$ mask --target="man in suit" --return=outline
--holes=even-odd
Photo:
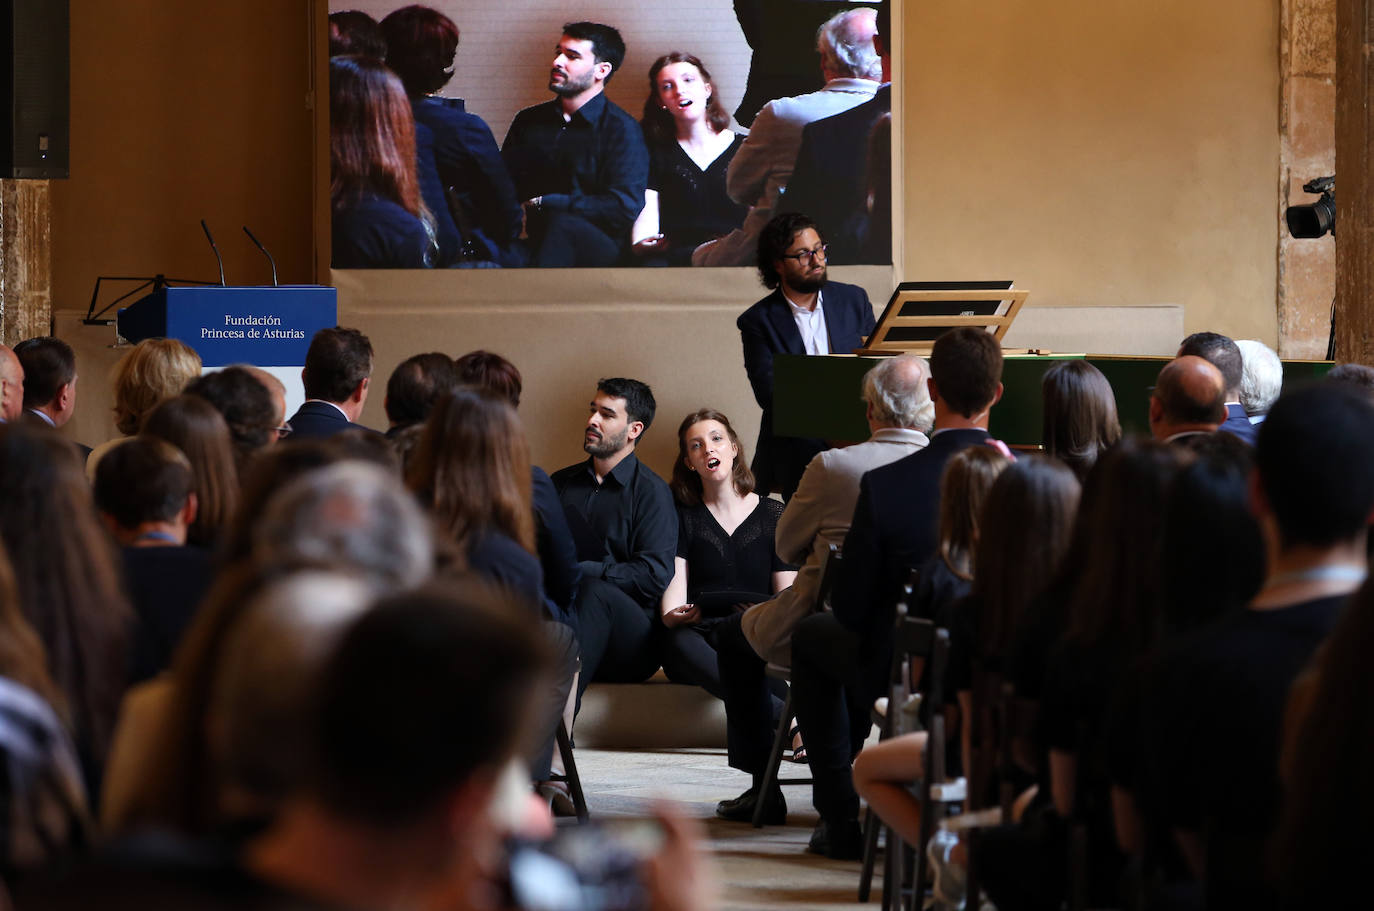
[[[799,96],[774,99],[762,108],[747,138],[729,164],[726,191],[735,202],[752,207],[741,226],[722,238],[706,242],[693,251],[692,264],[699,266],[745,266],[751,261],[760,232],[775,212],[784,210],[797,211],[795,207],[778,203],[790,177],[805,125],[869,101],[877,90],[882,68],[874,48],[875,11],[862,6],[839,13],[825,23],[816,37],[825,84],[822,90]]]
[[[24,382],[23,403],[25,417],[33,422],[56,428],[67,424],[75,410],[77,373],[75,354],[67,343],[54,337],[38,337],[23,341],[15,347],[14,353],[23,369]]]
[[[18,359],[9,347],[0,344],[0,423],[15,421],[23,413],[24,371]]]
[[[1149,424],[1152,436],[1157,440],[1168,443],[1200,434],[1209,434],[1217,431],[1227,412],[1224,404],[1225,388],[1223,375],[1211,362],[1194,355],[1182,355],[1165,365],[1161,370],[1151,396],[1149,408]]]
[[[1191,355],[1203,358],[1212,364],[1221,372],[1225,386],[1225,399],[1226,417],[1219,427],[1220,431],[1233,434],[1253,447],[1256,441],[1257,429],[1249,420],[1246,412],[1240,401],[1240,390],[1243,379],[1243,359],[1240,349],[1231,338],[1214,332],[1198,332],[1190,335],[1182,341],[1178,356]]]
[[[384,409],[390,425],[386,437],[392,438],[407,428],[424,423],[440,399],[459,383],[452,358],[439,351],[411,356],[399,364],[393,371],[387,383],[384,401]]]
[[[736,321],[742,337],[745,365],[755,398],[763,410],[755,457],[751,466],[760,492],[779,490],[785,501],[790,498],[811,458],[827,446],[821,440],[773,436],[773,361],[776,354],[821,355],[849,352],[861,346],[876,324],[866,293],[857,286],[828,282],[825,242],[816,223],[805,215],[785,212],[771,219],[758,239],[757,266],[763,284],[774,292],[747,309]]]
[[[789,210],[806,212],[827,227],[830,245],[828,253],[830,263],[838,265],[866,262],[890,262],[890,250],[885,258],[875,260],[863,255],[864,242],[871,236],[885,235],[890,239],[891,227],[870,224],[868,196],[873,181],[868,166],[873,129],[879,118],[891,111],[890,58],[886,44],[890,26],[890,10],[885,2],[879,8],[873,43],[881,61],[883,82],[871,100],[841,113],[815,121],[804,127],[795,165],[787,184],[783,205]],[[890,168],[890,148],[886,159]]]
[[[339,327],[320,329],[313,338],[307,353],[302,376],[306,400],[289,421],[293,434],[301,438],[328,437],[350,428],[363,426],[356,423],[364,407],[368,394],[373,362],[373,350],[369,339],[358,330]]]
[[[852,518],[862,476],[869,470],[904,457],[926,446],[934,412],[927,388],[928,366],[922,358],[907,354],[881,361],[864,376],[863,393],[871,436],[867,442],[822,452],[809,463],[796,491],[779,520],[775,533],[775,547],[782,560],[802,566],[792,586],[717,628],[717,650],[725,698],[730,766],[755,775],[754,785],[740,797],[719,803],[716,815],[729,820],[751,819],[769,751],[769,703],[764,674],[764,661],[790,665],[791,634],[797,623],[817,609],[816,599],[830,546],[842,544]],[[766,796],[765,818],[781,824],[786,811],[780,788]]]
[[[836,858],[857,859],[862,851],[857,795],[852,784],[851,764],[870,728],[868,706],[882,692],[890,660],[895,601],[911,570],[930,556],[936,548],[941,476],[949,459],[961,450],[988,442],[988,413],[1001,396],[1002,354],[994,336],[980,328],[964,327],[945,332],[933,346],[929,390],[936,414],[930,445],[911,455],[864,474],[832,600],[833,612],[810,616],[798,624],[792,639],[792,690],[794,707],[813,772],[813,801],[822,818],[807,850]]]

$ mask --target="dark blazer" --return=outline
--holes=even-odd
[[[870,261],[862,255],[861,242],[868,232],[867,195],[868,191],[867,158],[870,131],[879,117],[890,111],[890,85],[882,85],[871,100],[851,109],[811,123],[804,127],[797,159],[785,193],[786,209],[807,214],[821,227],[829,246],[827,260],[830,265],[850,264]],[[881,261],[890,263],[890,255]]]
[[[26,408],[21,413],[20,420],[34,426],[40,426],[57,432],[53,424],[32,409]],[[92,448],[74,440],[68,440],[77,449],[83,464],[92,452]]]
[[[532,502],[536,524],[536,549],[543,573],[545,592],[549,600],[558,610],[553,612],[552,618],[576,628],[576,614],[573,607],[581,577],[575,544],[561,500],[549,475],[540,467],[532,466]]]
[[[835,616],[843,625],[860,635],[864,654],[873,655],[890,638],[896,600],[911,571],[932,555],[937,548],[941,477],[948,460],[959,451],[989,440],[986,430],[956,429],[932,434],[928,447],[864,474],[853,519],[847,535],[832,600]]]
[[[316,401],[307,401],[301,407],[289,420],[293,438],[325,438],[352,428],[356,428],[372,433],[377,432],[370,428],[350,422],[338,409],[328,403]]]
[[[1251,424],[1243,407],[1239,403],[1227,404],[1228,415],[1226,420],[1219,426],[1218,430],[1232,434],[1253,447],[1257,439],[1258,425]]]
[[[805,354],[803,343],[789,306],[780,289],[775,291],[743,312],[736,322],[742,338],[745,367],[757,402],[763,410],[756,451],[752,465],[759,491],[766,492],[773,488],[773,482],[795,467],[794,478],[799,478],[806,465],[792,466],[778,464],[789,456],[782,451],[788,444],[775,444],[772,428],[773,378],[773,361],[776,354]],[[861,346],[864,340],[874,329],[875,321],[871,305],[863,288],[831,281],[822,289],[822,301],[831,353],[847,353]]]

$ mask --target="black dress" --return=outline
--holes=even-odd
[[[732,143],[703,170],[682,148],[677,141],[649,143],[650,167],[647,188],[659,192],[660,232],[666,236],[669,246],[663,257],[647,259],[646,265],[690,266],[692,251],[702,243],[727,234],[741,225],[749,207],[731,201],[726,191],[726,181],[729,164],[744,141],[743,135],[735,134]]]
[[[705,505],[678,506],[679,536],[676,556],[687,561],[688,603],[709,600],[712,593],[723,592],[752,593],[761,598],[772,594],[772,573],[797,569],[778,558],[775,545],[776,526],[783,509],[782,502],[762,497],[756,507],[732,533],[728,535]],[[673,681],[699,685],[720,698],[724,699],[715,652],[713,628],[728,619],[727,615],[705,617],[697,624],[666,629],[662,656],[664,672]]]

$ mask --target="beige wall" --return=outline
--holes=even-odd
[[[924,0],[903,5],[904,181],[906,276],[914,278],[1009,277],[1032,292],[1029,307],[1183,304],[1186,326],[1274,341],[1278,199],[1278,0],[1132,3],[1072,0],[1050,5],[1016,0],[972,6],[959,0]],[[167,0],[73,0],[73,178],[53,186],[54,297],[58,308],[84,308],[95,275],[152,273],[211,278],[215,266],[196,223],[205,216],[216,230],[231,282],[264,282],[267,266],[238,230],[246,222],[275,251],[285,281],[310,281],[313,256],[311,193],[314,125],[305,101],[311,86],[309,0],[252,0],[206,8]],[[378,338],[380,375],[407,354],[436,347],[455,353],[486,343],[516,359],[531,381],[526,415],[538,458],[554,466],[577,456],[575,425],[594,378],[610,372],[640,373],[660,390],[665,415],[648,440],[654,466],[666,469],[672,427],[682,411],[706,401],[728,410],[751,442],[757,415],[745,381],[732,317],[762,293],[747,271],[724,272],[370,276],[341,284],[342,313]],[[880,302],[891,279],[867,271],[860,279]],[[97,382],[83,387],[86,407],[102,409]],[[379,400],[366,416],[380,425]]]

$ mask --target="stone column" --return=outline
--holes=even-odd
[[[1336,333],[1336,359],[1374,365],[1374,169],[1374,126],[1368,112],[1374,86],[1374,65],[1369,58],[1374,45],[1374,0],[1339,0],[1337,26],[1336,168],[1337,188]]]
[[[1336,98],[1336,0],[1283,0],[1281,9],[1280,62],[1281,90],[1279,220],[1279,351],[1284,357],[1324,358],[1328,340],[1330,310],[1335,293],[1335,243],[1330,235],[1320,239],[1295,239],[1289,236],[1282,214],[1287,206],[1314,202],[1316,197],[1301,191],[1305,181],[1335,172],[1335,148],[1334,125]]]
[[[48,181],[0,179],[0,342],[11,345],[26,338],[50,334],[52,319],[51,272],[51,213]]]

